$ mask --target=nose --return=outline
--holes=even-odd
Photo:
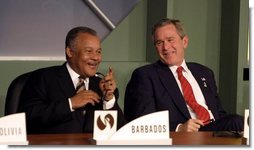
[[[93,52],[91,56],[92,59],[97,60],[101,59],[101,53],[95,52]]]
[[[168,49],[171,45],[171,43],[167,41],[164,41],[163,44],[163,48],[164,50],[168,50]]]

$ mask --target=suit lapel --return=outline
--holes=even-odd
[[[75,88],[72,81],[68,71],[66,67],[66,63],[65,63],[59,68],[57,76],[58,84],[59,84],[61,89],[63,91],[63,95],[64,93],[66,97],[70,97],[74,95],[75,93]]]
[[[191,64],[187,64],[187,65],[189,69],[190,71],[191,69],[192,74],[198,83],[201,90],[205,99],[206,103],[206,104],[211,111],[213,112],[213,108],[216,108],[215,103],[212,98],[213,97],[211,94],[210,88],[211,88],[209,83],[208,81],[209,77],[206,75],[204,71],[203,71]]]
[[[98,85],[99,85],[99,83],[100,79],[94,76],[92,77],[90,77],[89,80],[89,89],[95,91],[95,92],[100,94],[100,96],[102,96],[101,92]]]
[[[89,80],[89,90],[92,90],[98,94],[99,94],[100,97],[102,97],[102,93],[101,90],[100,90],[98,85],[99,85],[100,78],[93,76],[94,77],[90,77]],[[100,102],[102,105],[102,100]],[[99,106],[101,105],[96,105]],[[100,109],[102,109],[101,107]]]
[[[173,75],[173,74],[168,67],[160,62],[159,62],[154,65],[158,65],[157,69],[158,75],[163,85],[167,90],[173,101],[180,112],[187,118],[191,118],[186,104],[184,99],[179,88],[175,79]]]

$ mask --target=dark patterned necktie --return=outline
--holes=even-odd
[[[77,93],[81,91],[86,89],[85,86],[84,79],[81,77],[79,77],[79,81],[77,85],[76,90],[75,89],[76,93]]]
[[[179,81],[180,81],[184,97],[187,103],[192,109],[196,114],[198,118],[199,119],[204,121],[202,122],[208,122],[206,121],[210,120],[210,116],[208,110],[204,108],[204,107],[197,103],[197,102],[194,96],[193,91],[191,86],[187,80],[183,75],[182,73],[183,67],[182,68],[181,66],[177,68],[177,72]]]

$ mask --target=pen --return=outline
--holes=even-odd
[[[211,119],[207,120],[203,122],[204,124],[205,125],[206,125],[214,121],[214,119]]]
[[[104,78],[105,76],[105,75],[99,72],[97,72],[96,75],[97,77]],[[103,94],[102,99],[103,100],[105,100],[105,97],[107,93],[107,91]],[[107,80],[107,82],[108,82],[108,81]]]

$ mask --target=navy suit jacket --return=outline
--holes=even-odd
[[[61,66],[55,66],[36,70],[32,74],[25,85],[21,95],[21,99],[19,107],[19,112],[25,112],[27,121],[27,130],[28,134],[39,133],[74,133],[91,132],[93,131],[94,115],[94,110],[103,110],[103,103],[102,101],[94,106],[88,104],[85,108],[84,108],[73,111],[75,112],[71,112],[69,104],[68,99],[75,95],[75,88],[72,81],[68,71],[65,63]],[[89,78],[89,90],[93,90],[101,96],[102,94],[99,88],[99,84],[100,78],[95,76]],[[116,101],[116,102],[112,110],[118,110],[118,128],[125,124],[125,120],[122,112]],[[115,95],[116,99],[119,97],[117,89]],[[86,110],[85,117],[83,114],[84,109]]]
[[[159,61],[155,63],[151,64],[138,68],[134,71],[128,84],[126,88],[124,106],[124,114],[127,121],[130,121],[138,117],[151,113],[164,110],[169,110],[170,130],[174,132],[176,128],[179,123],[183,123],[191,118],[184,99],[182,94],[172,73],[168,66]],[[208,68],[202,65],[195,63],[186,63],[189,69],[197,81],[200,87],[206,101],[207,106],[211,111],[215,119],[217,119],[224,116],[226,113],[222,107],[217,93],[217,89],[215,81],[213,72]]]

